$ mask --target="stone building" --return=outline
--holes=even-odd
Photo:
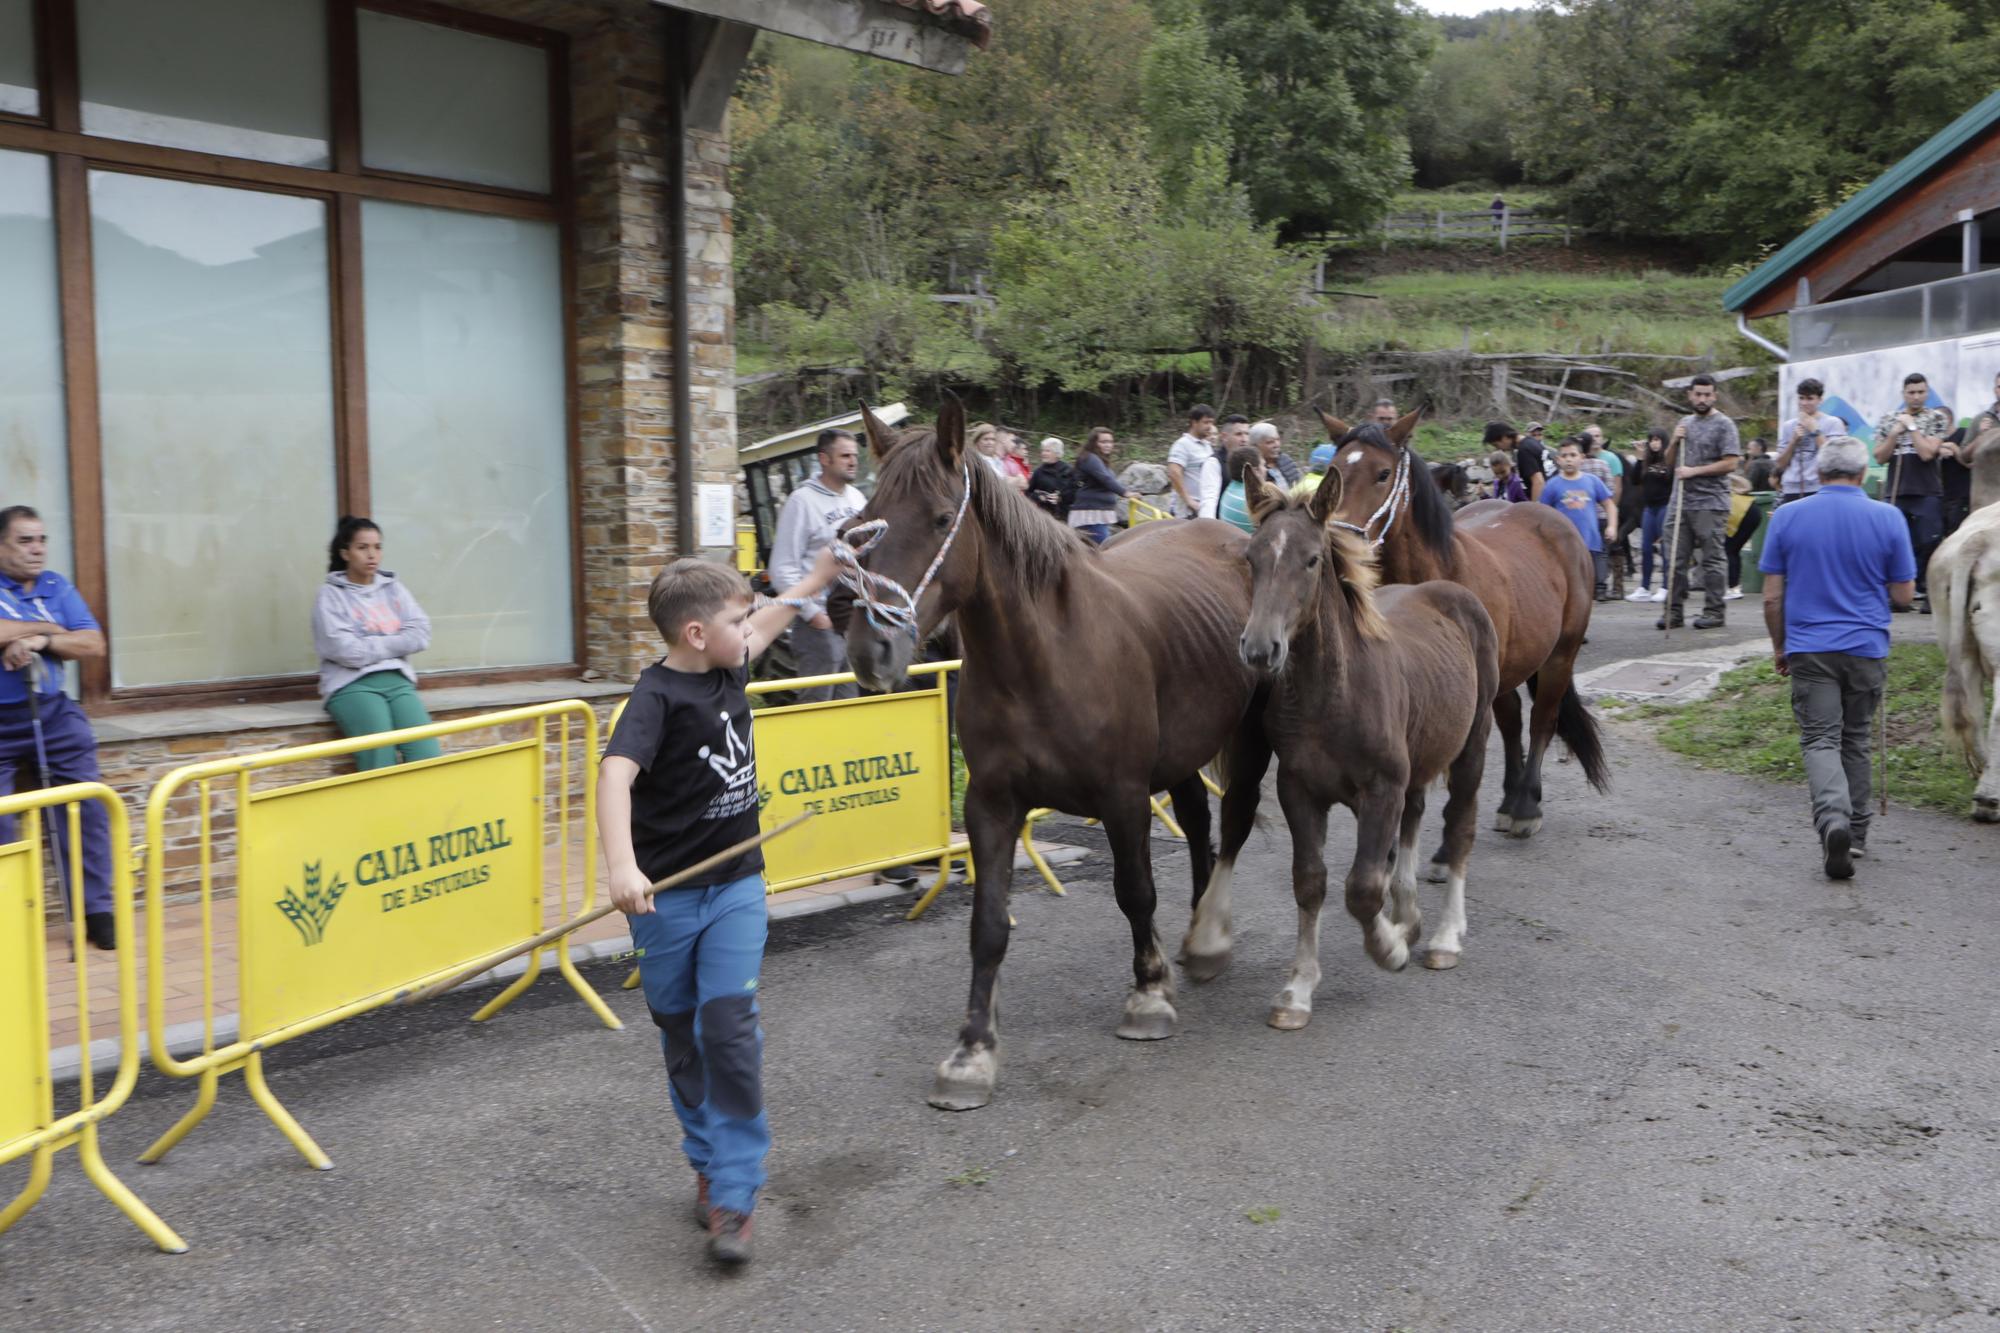
[[[387,558],[434,618],[423,688],[435,716],[580,695],[610,700],[657,650],[643,607],[649,580],[676,553],[728,554],[698,545],[697,498],[724,506],[736,473],[728,99],[758,27],[953,73],[991,30],[984,5],[959,0],[0,0],[0,504],[33,504],[52,530],[52,566],[72,577],[105,626],[111,651],[71,681],[99,731],[107,778],[133,798],[179,763],[334,736],[315,695],[308,617],[337,516],[367,513],[383,527]]]

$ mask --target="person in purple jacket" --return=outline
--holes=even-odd
[[[382,570],[382,533],[369,518],[343,515],[329,547],[329,572],[320,588],[312,619],[314,643],[319,656],[319,693],[343,735],[351,737],[421,726],[431,721],[417,691],[411,657],[430,647],[431,623],[413,596],[391,571]],[[357,768],[364,771],[396,764],[437,757],[442,751],[435,737],[357,752]]]

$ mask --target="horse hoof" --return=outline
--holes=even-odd
[[[1428,864],[1424,872],[1423,877],[1426,882],[1437,884],[1448,883],[1450,871],[1448,863],[1440,861],[1433,861]]]
[[[1424,965],[1427,969],[1440,971],[1454,969],[1459,965],[1460,955],[1458,951],[1432,950],[1424,957]]]
[[[1272,1028],[1289,1031],[1303,1029],[1308,1025],[1312,1014],[1308,1010],[1275,1006],[1270,1011],[1267,1022]]]
[[[1201,954],[1183,953],[1180,960],[1183,971],[1190,981],[1198,984],[1212,981],[1224,974],[1230,967],[1233,957],[1232,951],[1226,950],[1215,954]]]
[[[984,1107],[990,1102],[997,1080],[997,1060],[991,1050],[968,1052],[961,1050],[940,1064],[932,1091],[926,1099],[931,1107],[951,1111],[965,1111]]]
[[[1540,829],[1542,822],[1542,816],[1537,816],[1532,818],[1514,820],[1511,828],[1507,831],[1511,837],[1518,839],[1526,839],[1533,836]]]
[[[1515,826],[1514,818],[1509,814],[1502,812],[1495,815],[1492,829],[1497,832],[1504,833],[1511,833]]]
[[[1370,958],[1383,970],[1399,972],[1405,969],[1409,960],[1410,950],[1407,943],[1399,937],[1391,948],[1381,953],[1369,949]]]
[[[1122,1039],[1138,1041],[1163,1040],[1174,1036],[1177,1028],[1177,1014],[1171,1003],[1158,993],[1135,991],[1129,996],[1125,1006],[1123,1018],[1116,1030],[1116,1035]]]

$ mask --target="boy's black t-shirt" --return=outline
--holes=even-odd
[[[604,752],[631,759],[641,770],[632,788],[632,835],[637,865],[655,882],[759,833],[758,790],[746,668],[687,673],[660,664],[644,669]],[[731,882],[764,869],[762,849],[753,849],[676,887],[693,889]]]

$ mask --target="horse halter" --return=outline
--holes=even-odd
[[[887,534],[888,520],[878,519],[849,528],[845,540],[835,540],[834,549],[836,562],[841,565],[840,578],[864,610],[871,625],[878,629],[902,629],[914,640],[918,637],[917,605],[945,561],[962,526],[971,498],[969,463],[962,459],[961,472],[964,494],[941,547],[912,593],[892,578],[864,568],[859,561]],[[855,538],[866,538],[857,544]]]
[[[1407,510],[1410,491],[1410,463],[1411,453],[1407,446],[1400,448],[1397,469],[1388,494],[1381,506],[1360,526],[1337,519],[1330,520],[1331,525],[1355,533],[1365,540],[1369,540],[1369,530],[1379,520],[1383,520],[1381,532],[1368,542],[1371,550],[1382,547],[1396,521]]]

